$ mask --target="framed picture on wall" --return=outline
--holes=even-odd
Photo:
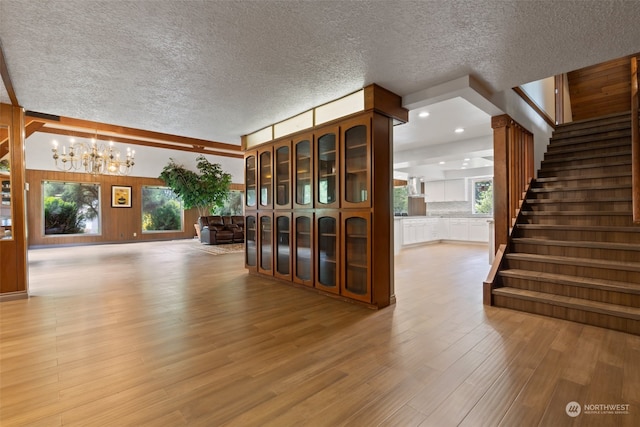
[[[113,185],[112,188],[111,206],[115,208],[132,208],[132,186],[117,186]]]

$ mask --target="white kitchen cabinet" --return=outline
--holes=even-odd
[[[468,233],[470,241],[483,242],[489,242],[489,229],[488,218],[474,218],[468,220]]]
[[[437,229],[438,239],[441,240],[449,240],[450,238],[450,219],[448,218],[439,218],[437,225]]]
[[[448,202],[462,201],[466,201],[468,200],[466,183],[466,179],[456,179],[452,180],[448,180],[444,181],[444,200]]]
[[[445,181],[428,181],[424,183],[425,185],[425,200],[428,204],[428,202],[440,202],[445,201]]]
[[[465,241],[469,240],[468,223],[468,218],[450,218],[449,229],[450,233],[449,238],[451,240],[458,240]]]

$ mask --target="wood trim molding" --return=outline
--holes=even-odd
[[[408,122],[408,110],[402,106],[402,98],[394,93],[386,89],[375,84],[372,84],[364,88],[365,110],[374,110],[382,114],[395,119],[403,123]]]
[[[240,145],[225,143],[144,130],[60,116],[51,116],[36,112],[28,111],[26,114],[27,120],[41,122],[44,126],[38,131],[53,133],[57,130],[58,134],[80,136],[84,134],[94,138],[98,133],[98,139],[116,140],[130,144],[150,146],[169,149],[200,152],[224,156],[242,158],[242,150]],[[76,133],[62,133],[63,131]]]
[[[548,124],[555,130],[556,125],[552,118],[537,105],[520,87],[516,87],[512,89],[515,92]]]
[[[554,76],[555,100],[555,120],[557,125],[564,123],[564,77],[563,73],[558,75]]]
[[[632,57],[630,62],[631,80],[631,113],[632,127],[631,131],[632,137],[632,199],[633,221],[640,224],[640,110],[640,98],[638,68],[638,58]]]
[[[18,100],[16,95],[11,81],[2,46],[0,41],[0,75],[10,100],[13,106],[19,106]]]

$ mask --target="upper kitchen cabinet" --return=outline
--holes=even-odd
[[[339,136],[337,127],[331,127],[315,132],[316,148],[315,162],[316,174],[316,193],[317,197],[316,208],[339,208],[339,202],[338,194],[339,186],[339,143],[338,138]]]
[[[371,204],[371,197],[370,193],[371,185],[371,174],[372,170],[371,163],[371,120],[369,115],[344,122],[341,126],[342,131],[341,135],[343,143],[343,164],[342,168],[343,196],[342,207],[347,208],[356,208],[369,207]]]

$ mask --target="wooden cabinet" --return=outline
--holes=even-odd
[[[315,168],[317,173],[315,189],[317,197],[316,204],[316,208],[339,208],[339,198],[338,194],[339,186],[339,150],[338,139],[339,135],[337,126],[318,130],[316,138]]]
[[[323,212],[321,211],[316,214],[316,278],[315,283],[317,288],[330,292],[338,294],[340,292],[339,281],[340,270],[339,269],[339,214],[334,212]]]
[[[251,270],[257,271],[257,218],[254,212],[253,214],[247,214],[245,218],[245,267]]]
[[[273,275],[273,216],[269,213],[258,213],[258,220],[258,271],[263,274]]]
[[[246,154],[245,160],[245,207],[255,209],[257,206],[257,156],[255,152]]]
[[[294,240],[293,244],[294,250],[294,257],[293,261],[294,267],[294,282],[309,286],[313,286],[313,260],[312,256],[313,240],[313,229],[312,231],[313,218],[312,214],[306,213],[298,214],[297,212],[294,216]]]
[[[258,172],[259,173],[258,180],[259,192],[258,197],[259,207],[267,209],[271,208],[273,203],[272,198],[273,187],[272,183],[273,179],[272,154],[272,150],[270,146],[268,149],[263,149],[258,152],[258,162],[259,167]]]
[[[350,298],[366,302],[371,302],[371,279],[370,256],[370,214],[367,212],[350,212],[343,214],[342,227],[344,231],[342,242],[342,259],[343,269],[341,285],[341,293]]]
[[[313,186],[313,164],[312,160],[313,142],[313,135],[307,134],[294,139],[293,148],[295,177],[294,196],[294,208],[301,209],[307,209],[312,208],[313,200],[313,196],[312,192]]]
[[[292,172],[291,165],[291,145],[290,140],[274,145],[275,184],[274,207],[276,209],[291,209],[291,188],[292,190],[291,179]]]
[[[279,278],[286,280],[291,280],[291,266],[292,262],[291,255],[291,231],[292,227],[291,222],[291,213],[279,213],[279,212],[274,215],[275,233],[275,266],[274,275]]]
[[[371,170],[371,154],[370,117],[363,117],[347,121],[341,126],[342,131],[341,134],[344,148],[342,174],[343,189],[342,208],[361,208],[370,206]]]
[[[260,273],[282,279],[378,307],[388,306],[393,300],[393,218],[391,214],[392,196],[392,119],[372,110],[346,119],[263,144],[246,153],[245,168],[247,198],[255,190],[257,201],[256,205],[248,205],[247,224],[251,223],[254,208],[257,234],[257,240],[247,229],[246,264],[250,271]],[[379,193],[373,194],[374,187]]]

